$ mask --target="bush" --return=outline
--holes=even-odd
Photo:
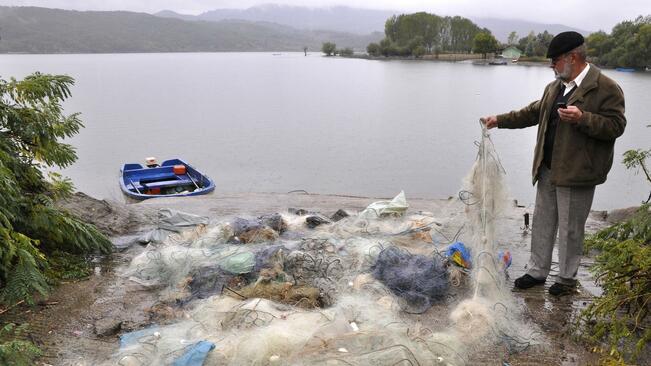
[[[0,365],[15,366],[26,366],[33,365],[34,360],[41,355],[41,350],[30,342],[16,339],[25,329],[27,325],[23,325],[17,328],[13,322],[0,327],[0,339],[4,339],[11,338],[12,340],[0,342]]]
[[[352,56],[354,53],[353,49],[348,47],[340,50],[338,50],[339,55],[342,56]]]
[[[326,42],[322,44],[322,52],[326,54],[326,56],[331,56],[335,54],[336,52],[336,44],[331,42]]]
[[[19,82],[12,78],[8,81],[0,79],[0,302],[9,303],[23,299],[32,304],[34,292],[46,295],[48,287],[44,272],[48,266],[47,254],[56,250],[75,253],[110,252],[111,242],[93,226],[85,223],[70,214],[55,207],[53,202],[71,194],[73,187],[71,182],[57,174],[48,174],[47,180],[44,173],[53,167],[64,168],[72,164],[77,158],[74,148],[58,140],[75,136],[83,126],[78,114],[64,115],[61,103],[70,96],[70,88],[74,83],[73,79],[67,76],[36,73]]]
[[[606,341],[609,347],[608,355],[621,359],[635,359],[651,340],[651,329],[649,325],[651,306],[651,205],[647,204],[640,207],[634,216],[627,221],[614,225],[586,238],[586,249],[597,249],[602,251],[595,259],[595,264],[591,269],[595,276],[597,283],[602,286],[604,293],[584,310],[578,320],[579,328],[585,338],[594,343]]]
[[[380,45],[376,43],[370,43],[367,47],[367,52],[370,56],[377,57],[381,55]]]

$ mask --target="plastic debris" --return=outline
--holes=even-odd
[[[189,286],[191,297],[194,298],[204,299],[221,292],[224,286],[235,287],[234,281],[237,276],[225,271],[218,266],[209,266],[192,270],[189,275],[191,279]]]
[[[156,243],[163,242],[169,235],[182,232],[184,230],[195,227],[199,225],[206,225],[209,223],[209,219],[205,217],[183,212],[170,209],[160,209],[158,212],[158,217],[157,228],[146,233],[137,238],[136,241],[142,244],[147,244],[151,242]]]
[[[150,336],[156,338],[160,337],[160,333],[158,332],[159,328],[156,324],[153,326],[136,331],[131,332],[122,334],[119,338],[120,340],[120,349],[121,349],[137,344],[139,340],[145,337]]]
[[[444,298],[449,288],[448,274],[441,261],[436,258],[429,258],[422,255],[415,255],[395,247],[388,247],[380,252],[376,264],[371,268],[373,276],[384,284],[395,294],[406,300],[409,305],[418,313],[426,311],[436,302]]]
[[[218,262],[220,268],[227,272],[234,274],[241,274],[250,273],[254,269],[255,263],[255,255],[250,252],[239,252],[222,259]]]
[[[505,270],[509,268],[512,262],[512,257],[510,251],[506,250],[505,251],[501,250],[498,253],[498,260],[499,260],[503,270]]]
[[[462,242],[456,242],[449,246],[446,251],[446,256],[455,264],[466,269],[470,269],[472,265],[470,252]]]
[[[331,222],[327,219],[319,215],[311,215],[313,216],[308,216],[305,221],[307,226],[312,229],[318,226],[325,224],[329,224]]]
[[[330,219],[334,222],[336,222],[342,220],[342,219],[350,216],[345,210],[341,209],[340,209],[334,213],[331,217]]]
[[[288,213],[299,216],[303,216],[308,214],[309,213],[307,210],[299,208],[288,208]]]
[[[407,203],[404,192],[402,191],[390,201],[380,201],[374,202],[367,206],[367,208],[360,213],[358,217],[365,218],[378,218],[390,216],[401,216],[405,213],[409,206]]]
[[[215,348],[215,344],[211,342],[207,341],[200,341],[190,347],[181,357],[175,360],[172,364],[172,366],[202,366],[208,354],[211,350]]]

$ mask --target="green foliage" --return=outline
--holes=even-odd
[[[113,53],[160,52],[292,51],[302,51],[306,45],[311,50],[319,50],[324,40],[348,45],[356,49],[362,49],[370,42],[378,42],[381,37],[377,34],[357,34],[324,30],[304,30],[267,22],[257,22],[241,20],[213,21],[186,21],[153,16],[149,14],[118,11],[86,12],[30,7],[12,7],[0,6],[0,53]]]
[[[644,174],[647,181],[651,184],[651,175],[649,169],[646,165],[646,159],[651,157],[651,149],[647,150],[639,149],[629,150],[624,153],[623,163],[627,169],[634,169],[638,172],[641,170]],[[646,200],[647,204],[651,199],[651,192]]]
[[[593,57],[597,63],[605,66],[616,67],[628,67],[641,69],[651,66],[651,15],[645,16],[640,16],[633,21],[624,21],[614,26],[610,35],[603,32],[596,32],[587,37],[586,42],[589,56]]]
[[[46,272],[47,278],[54,283],[61,281],[78,280],[88,278],[92,273],[92,269],[88,259],[84,256],[58,251],[54,251],[48,258],[49,267]]]
[[[378,44],[370,44],[367,48],[369,55],[400,56],[410,56],[419,57],[427,53],[452,52],[467,53],[471,52],[473,40],[476,34],[483,30],[467,18],[458,17],[442,17],[424,12],[419,13],[395,15],[388,19],[385,24],[385,39]],[[482,31],[489,32],[487,29]]]
[[[9,339],[8,341],[0,342],[0,365],[15,366],[26,366],[33,365],[34,360],[42,354],[41,350],[32,343],[27,341],[17,339],[20,334],[25,331],[27,325],[25,324],[17,328],[13,322],[0,327],[0,340]]]
[[[372,56],[376,57],[381,55],[380,46],[378,43],[370,43],[367,47],[367,53],[371,56]]]
[[[540,57],[544,58],[548,49],[550,43],[554,36],[548,32],[545,31],[536,35],[534,32],[530,32],[526,37],[521,38],[518,42],[518,49],[524,50],[524,54],[529,57]]]
[[[583,311],[579,319],[579,324],[583,329],[583,336],[595,343],[606,341],[609,347],[608,354],[618,359],[634,358],[642,352],[651,340],[651,329],[648,325],[651,306],[651,205],[642,205],[631,219],[600,231],[586,239],[586,249],[600,249],[601,253],[595,258],[595,265],[590,269],[595,275],[597,283],[602,286],[604,293]]]
[[[336,52],[341,56],[352,56],[354,53],[353,49],[348,47],[347,48],[341,49]]]
[[[336,54],[336,44],[331,42],[325,42],[322,44],[321,51],[327,56],[331,56],[335,54]]]
[[[510,45],[516,45],[517,43],[518,37],[517,32],[513,31],[509,34],[507,41],[507,44]]]
[[[494,52],[499,46],[498,42],[492,34],[484,32],[481,32],[476,34],[473,40],[473,52],[483,54],[485,59],[487,53]]]
[[[44,272],[48,267],[46,254],[56,250],[81,253],[110,251],[111,243],[94,227],[55,207],[54,201],[70,194],[73,189],[71,181],[56,174],[49,174],[48,180],[43,172],[53,167],[63,168],[73,163],[77,157],[73,147],[60,141],[73,136],[83,127],[78,114],[64,115],[61,103],[70,96],[71,77],[35,73],[20,81],[13,79],[0,81],[0,302],[10,303],[20,300],[32,301],[34,291],[46,295],[48,288]]]
[[[380,41],[379,46],[380,52],[382,55],[386,57],[394,55],[398,55],[398,48],[396,44],[392,42],[389,38],[384,38],[384,39]]]

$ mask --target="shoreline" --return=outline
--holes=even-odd
[[[406,56],[371,56],[365,53],[366,54],[356,54],[349,56],[328,56],[331,57],[337,57],[368,60],[387,61],[397,60],[400,61],[423,61],[444,62],[448,62],[471,63],[481,65],[488,65],[494,58],[484,58],[480,55],[474,54],[453,54],[427,55],[420,57]],[[526,60],[514,62],[510,60],[507,60],[508,65],[539,66],[549,67],[549,61],[538,61]],[[503,65],[494,65],[498,67]]]
[[[158,209],[167,208],[209,217],[211,222],[229,220],[235,217],[253,217],[276,212],[286,214],[293,208],[321,213],[327,216],[340,209],[357,213],[378,199],[343,195],[251,193],[152,199],[130,204],[95,199],[78,191],[71,199],[60,203],[62,207],[97,225],[101,231],[110,236],[116,248],[115,252],[94,263],[96,273],[87,279],[63,284],[53,289],[50,297],[35,308],[18,307],[3,315],[3,319],[32,323],[29,335],[45,352],[39,364],[77,365],[80,360],[87,360],[94,364],[108,362],[118,348],[117,335],[152,325],[151,311],[159,301],[156,293],[135,285],[119,275],[121,269],[145,248],[132,243],[138,235],[156,226]],[[591,302],[591,298],[600,293],[587,269],[593,260],[586,255],[578,277],[582,285],[582,292],[574,297],[560,300],[549,297],[545,286],[533,291],[513,292],[514,299],[521,304],[523,312],[533,325],[542,329],[550,344],[549,348],[532,347],[529,351],[513,355],[511,361],[526,363],[532,360],[543,360],[548,364],[557,364],[559,351],[565,352],[564,365],[578,365],[594,356],[578,343],[567,343],[561,336],[570,317]],[[509,270],[511,279],[521,275],[526,261],[530,236],[521,233],[522,215],[529,210],[512,203],[502,219],[500,242],[513,253],[513,265]],[[430,215],[443,223],[464,217],[464,205],[456,199],[424,199],[412,198],[407,201],[410,207],[406,213]],[[601,212],[592,212],[588,220],[585,231],[593,232],[609,224]],[[422,316],[423,321],[445,321],[447,313],[433,310]],[[498,354],[475,355],[477,362],[500,358]],[[565,315],[560,317],[549,311],[547,303]],[[434,242],[427,247],[443,250],[442,243]]]
[[[337,57],[381,61],[420,61],[441,62],[464,63],[471,63],[475,65],[488,66],[505,66],[509,65],[518,66],[550,67],[549,61],[521,60],[514,62],[511,60],[507,60],[507,64],[503,65],[488,65],[495,58],[482,58],[481,55],[467,54],[440,54],[439,56],[431,55],[425,55],[421,57],[407,56],[380,56],[376,57],[365,54],[356,54],[349,56],[322,56],[325,57]],[[610,67],[596,64],[594,65],[603,70],[617,70],[625,67]],[[642,73],[651,72],[651,69],[634,69],[634,71],[626,71],[629,72]]]

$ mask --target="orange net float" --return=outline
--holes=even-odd
[[[182,175],[186,174],[186,166],[184,165],[174,165],[173,168],[173,173],[177,175]]]

